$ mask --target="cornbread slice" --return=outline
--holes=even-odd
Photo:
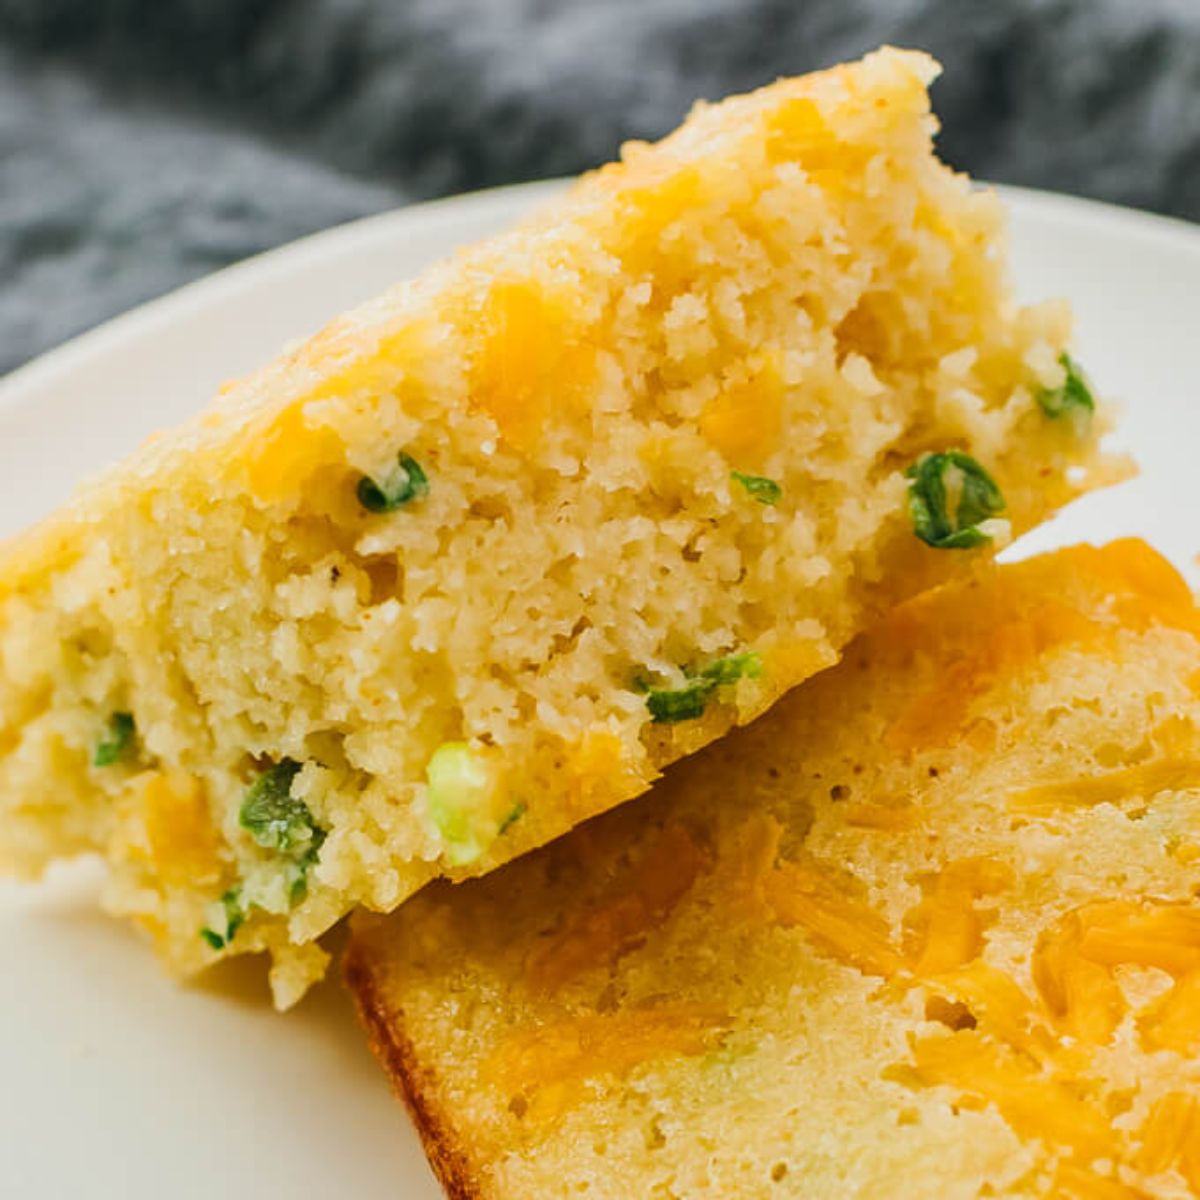
[[[301,349],[227,391],[189,426],[150,445],[3,552],[0,562],[0,856],[32,874],[55,857],[100,849],[113,866],[107,905],[146,926],[173,967],[187,973],[227,953],[270,951],[277,1002],[289,1004],[325,966],[316,938],[354,905],[388,911],[434,875],[478,875],[645,789],[661,767],[763,711],[784,691],[829,663],[867,619],[934,581],[963,570],[1098,478],[1093,397],[1065,350],[1069,319],[1065,307],[1016,308],[1006,285],[999,205],[935,159],[926,87],[936,68],[926,56],[886,50],[856,64],[701,109],[659,146],[636,145],[518,231],[468,251],[337,322]]]
[[[1200,1196],[1200,611],[1177,573],[1141,541],[1068,549],[946,586],[906,604],[851,647],[841,665],[800,688],[759,721],[673,768],[650,796],[603,817],[481,881],[429,888],[390,918],[358,916],[347,969],[375,1047],[414,1112],[434,1163],[453,1197],[748,1197],[861,1198],[1074,1197],[1085,1200]]]

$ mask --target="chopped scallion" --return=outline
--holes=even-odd
[[[905,473],[911,481],[908,491],[908,508],[916,535],[930,546],[939,549],[968,549],[991,541],[1006,523],[992,520],[1005,510],[1005,501],[999,488],[988,472],[973,458],[959,450],[926,454]]]
[[[688,682],[682,687],[674,689],[650,689],[646,695],[647,707],[654,723],[669,724],[700,718],[717,688],[731,684],[742,678],[759,678],[762,672],[761,657],[753,651],[727,655],[690,674]]]
[[[284,869],[287,875],[289,898],[292,904],[299,903],[307,893],[307,879],[310,868],[319,861],[319,852],[327,836],[326,831],[317,825],[307,804],[291,795],[291,787],[302,766],[293,760],[285,758],[262,774],[245,793],[239,816],[240,823],[260,847],[281,852],[285,857]]]
[[[734,470],[730,476],[744,488],[747,493],[759,503],[770,506],[777,504],[782,495],[782,486],[777,482],[769,478],[745,474]]]
[[[208,924],[200,930],[200,935],[213,950],[221,950],[228,946],[247,916],[243,907],[240,887],[233,887],[226,891],[215,904],[210,906],[208,914]]]
[[[136,728],[133,716],[128,712],[119,711],[113,713],[106,723],[104,733],[96,744],[93,756],[93,766],[104,767],[110,766],[124,759],[132,748],[136,737]]]
[[[1068,353],[1064,352],[1058,358],[1065,372],[1064,383],[1057,388],[1042,388],[1037,391],[1037,401],[1047,416],[1056,419],[1066,416],[1076,416],[1089,417],[1095,410],[1095,400],[1082,368]]]
[[[427,494],[429,490],[428,476],[418,462],[406,453],[402,452],[397,457],[396,465],[380,480],[364,475],[359,481],[357,487],[357,497],[364,508],[373,513],[389,513]]]

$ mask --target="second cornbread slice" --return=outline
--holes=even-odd
[[[1177,572],[1140,541],[1073,549],[998,569],[989,578],[945,587],[909,603],[850,648],[842,664],[794,692],[765,717],[670,770],[653,793],[481,881],[429,888],[389,919],[360,918],[348,969],[376,1049],[414,1112],[434,1164],[455,1200],[791,1197],[813,1200],[965,1200],[980,1197],[1164,1200],[1200,1196],[1200,612]]]

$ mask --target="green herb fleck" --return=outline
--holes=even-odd
[[[703,713],[717,685],[713,680],[697,679],[682,688],[670,690],[656,689],[648,692],[646,704],[654,722],[668,724],[699,718]]]
[[[745,489],[748,494],[761,504],[772,506],[778,503],[782,495],[782,486],[774,480],[764,477],[750,475],[735,471],[730,476]]]
[[[756,679],[762,676],[762,662],[757,652],[751,651],[727,655],[716,660],[701,670],[698,674],[700,678],[714,681],[719,685],[730,684],[742,678]]]
[[[511,810],[503,819],[500,824],[498,831],[498,835],[504,835],[527,811],[527,804],[523,801],[517,801]]]
[[[692,674],[687,685],[677,689],[650,689],[645,700],[653,722],[668,724],[699,718],[704,712],[713,694],[719,687],[731,684],[744,677],[752,679],[760,677],[762,672],[761,658],[755,651],[726,655]]]
[[[326,831],[317,825],[307,804],[290,794],[293,781],[301,769],[300,763],[286,758],[262,774],[246,792],[239,815],[240,822],[260,847],[281,852],[289,857],[285,864],[291,904],[299,903],[307,893],[308,870],[319,860],[319,852],[326,838]]]
[[[968,549],[991,541],[996,531],[988,526],[992,518],[1005,511],[1005,500],[995,481],[975,459],[959,451],[927,454],[905,472],[911,481],[908,491],[908,507],[916,535],[930,546],[940,549]]]
[[[312,839],[315,827],[311,813],[303,801],[293,798],[290,793],[292,783],[302,767],[299,763],[286,758],[262,774],[248,789],[243,800],[239,817],[241,825],[250,832],[255,841],[264,848],[287,851],[308,844]]]
[[[1037,401],[1047,416],[1056,419],[1066,416],[1076,416],[1089,417],[1095,410],[1095,400],[1082,368],[1068,353],[1064,352],[1058,358],[1066,373],[1064,383],[1057,388],[1040,388],[1037,393]]]
[[[396,465],[383,479],[378,481],[368,476],[361,477],[357,486],[357,497],[364,508],[373,513],[386,513],[394,511],[408,503],[427,494],[429,490],[428,478],[422,467],[408,454],[401,452],[398,456]]]
[[[136,731],[134,717],[128,712],[114,712],[107,721],[104,734],[96,744],[93,757],[93,765],[97,767],[105,767],[113,765],[123,759],[133,747]]]
[[[209,924],[200,930],[200,935],[213,950],[220,950],[229,945],[238,930],[245,921],[246,915],[242,902],[240,887],[233,887],[225,892],[209,910]]]

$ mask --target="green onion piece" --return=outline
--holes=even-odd
[[[991,541],[1002,523],[991,521],[1005,510],[1005,502],[999,487],[985,469],[972,457],[959,451],[926,454],[906,471],[906,475],[911,481],[908,491],[908,507],[916,535],[930,546],[939,549],[968,549]]]
[[[501,822],[498,831],[498,835],[502,835],[508,831],[527,811],[527,806],[524,801],[517,801],[514,806]]]
[[[762,663],[759,654],[751,651],[724,656],[692,674],[688,683],[679,689],[652,689],[647,693],[646,704],[654,723],[670,724],[698,718],[702,716],[713,694],[719,687],[731,684],[742,678],[758,679],[762,673]]]
[[[491,764],[465,742],[444,742],[432,755],[426,767],[428,812],[433,826],[446,845],[446,857],[452,865],[463,865],[474,861],[483,855],[498,835],[503,819],[497,815],[498,777]]]
[[[235,886],[224,893],[217,902],[210,907],[208,913],[209,923],[200,930],[200,935],[213,950],[220,950],[229,945],[238,930],[245,920],[246,914],[242,905],[241,888]]]
[[[715,680],[697,679],[682,688],[670,690],[658,689],[648,692],[646,704],[654,723],[670,724],[698,718],[703,715],[712,694],[718,686]]]
[[[1082,368],[1068,353],[1063,352],[1058,360],[1066,372],[1064,384],[1056,388],[1040,388],[1036,395],[1037,401],[1047,416],[1056,419],[1066,416],[1090,417],[1095,408],[1095,400]]]
[[[748,494],[761,504],[773,506],[778,503],[782,495],[782,488],[779,483],[769,478],[744,474],[733,470],[731,477],[745,489]]]
[[[303,801],[294,798],[289,794],[292,784],[302,765],[286,758],[259,776],[246,792],[239,815],[240,825],[249,831],[258,845],[268,849],[287,851],[306,845],[312,840],[315,826],[311,813]]]
[[[93,756],[93,765],[97,767],[105,767],[115,764],[124,758],[132,747],[136,734],[136,728],[133,716],[128,712],[114,712],[107,721],[104,734],[96,744]]]
[[[422,467],[407,453],[401,452],[398,456],[396,465],[383,479],[378,481],[368,476],[361,477],[357,486],[357,497],[364,508],[373,513],[386,513],[394,511],[406,504],[427,494],[429,490],[428,478]]]
[[[758,652],[750,651],[727,655],[704,667],[698,674],[700,678],[714,681],[719,685],[730,684],[742,678],[756,679],[762,676],[762,662]]]
[[[293,781],[301,769],[301,764],[286,758],[262,774],[246,792],[239,815],[240,822],[260,847],[279,851],[288,857],[283,867],[287,875],[289,899],[294,906],[307,895],[307,878],[310,868],[319,861],[319,852],[327,836],[326,831],[317,825],[307,804],[290,794]]]

